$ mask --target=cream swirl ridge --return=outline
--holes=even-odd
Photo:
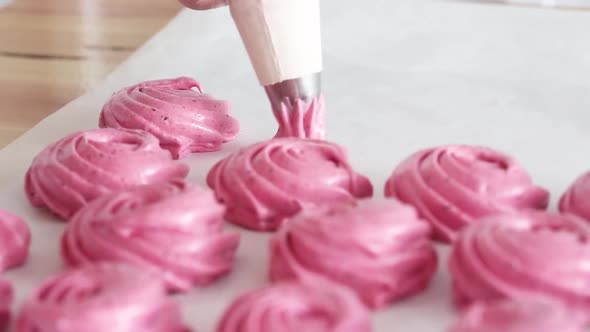
[[[216,99],[202,92],[201,86],[196,80],[186,77],[180,77],[175,79],[148,81],[121,90],[113,95],[103,108],[99,122],[100,127],[139,129],[150,132],[158,138],[162,147],[170,151],[176,159],[193,152],[203,152],[220,150],[222,144],[235,138],[239,131],[239,122],[230,115],[230,102]]]
[[[50,145],[35,157],[27,173],[25,189],[29,200],[35,207],[46,207],[62,218],[67,219],[83,206],[100,195],[141,185],[165,182],[176,179],[183,179],[188,173],[189,169],[187,165],[173,160],[169,152],[161,148],[157,139],[149,133],[137,130],[96,129],[74,133]]]
[[[271,241],[271,259],[270,276],[271,280],[286,280],[295,279],[311,282],[321,276],[345,285],[354,290],[367,306],[374,309],[381,308],[398,299],[415,294],[427,288],[436,270],[437,264],[437,256],[430,238],[430,227],[426,221],[419,220],[414,209],[401,203],[392,200],[383,202],[360,201],[358,206],[341,206],[298,216],[283,226]]]
[[[14,296],[14,292],[12,284],[6,279],[0,278],[0,331],[5,331],[9,327],[11,318],[11,308]]]
[[[171,183],[145,186],[100,197],[80,210],[68,224],[62,238],[62,255],[68,265],[75,266],[98,261],[112,261],[129,263],[156,271],[162,275],[170,291],[186,291],[195,286],[205,286],[231,271],[235,254],[239,243],[239,233],[224,232],[223,214],[225,209],[215,199],[212,192],[181,182]]]
[[[106,331],[129,332],[189,332],[181,320],[180,307],[167,296],[161,279],[150,273],[127,265],[98,264],[67,271],[44,282],[24,304],[16,319],[15,332],[102,332]]]
[[[456,240],[453,246],[449,261],[449,266],[453,281],[453,287],[456,304],[460,306],[477,301],[490,301],[505,299],[525,300],[542,296],[556,299],[574,308],[585,309],[590,308],[590,269],[590,226],[581,219],[572,215],[561,215],[536,211],[528,211],[516,213],[497,215],[483,219],[465,229]]]
[[[293,105],[282,102],[280,109],[272,110],[279,125],[278,131],[275,137],[293,137],[319,139],[323,139],[325,135],[325,101],[323,96],[319,96],[308,103],[298,99]]]
[[[28,257],[31,240],[31,234],[27,223],[22,219],[3,209],[0,209],[0,271],[4,271],[4,270],[22,265]]]
[[[215,192],[218,199],[228,206],[226,219],[239,225],[256,230],[275,230],[288,218],[304,209],[335,204],[353,204],[357,198],[372,196],[372,186],[367,178],[355,172],[349,164],[344,149],[335,144],[324,141],[296,138],[278,138],[249,146],[231,155],[217,163],[208,174],[207,181],[209,185]]]
[[[371,332],[372,328],[368,311],[349,290],[339,285],[329,283],[307,284],[292,282],[283,282],[249,292],[237,298],[224,314],[217,328],[217,332],[300,332],[304,331],[325,332]]]
[[[564,332],[585,332],[584,319],[576,312],[570,312],[563,305],[558,302],[538,299],[539,300],[513,301],[507,300],[488,303],[478,303],[472,306],[464,312],[456,323],[451,328],[448,332],[553,332],[557,331]]]
[[[546,209],[549,199],[549,192],[541,187],[534,185],[528,173],[512,158],[500,152],[488,148],[459,145],[450,145],[417,152],[401,163],[395,170],[385,186],[385,196],[395,197],[416,207],[419,214],[433,225],[435,239],[450,243],[462,228],[480,218],[497,213],[516,211],[526,209]]]
[[[575,180],[574,182],[561,197],[559,203],[559,210],[562,212],[574,214],[587,220],[590,221],[590,172],[587,172]]]

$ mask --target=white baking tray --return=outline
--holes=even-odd
[[[531,172],[535,180],[551,189],[554,200],[578,174],[590,168],[588,145],[590,141],[590,12],[559,11],[430,0],[380,0],[366,1],[322,1],[325,62],[325,88],[328,106],[328,138],[347,147],[354,167],[371,178],[378,198],[382,197],[382,186],[396,164],[413,151],[427,146],[452,143],[486,144],[515,155]],[[205,185],[205,175],[214,162],[241,147],[272,136],[276,129],[263,92],[260,88],[226,8],[204,13],[185,11],[103,82],[44,121],[0,152],[0,206],[26,218],[34,232],[31,255],[27,265],[7,274],[17,287],[17,307],[39,282],[62,268],[58,241],[64,225],[47,212],[32,208],[26,200],[23,189],[24,175],[33,157],[49,143],[73,131],[97,127],[99,110],[111,93],[122,87],[144,80],[189,75],[201,81],[206,91],[232,101],[235,115],[241,122],[242,134],[218,153],[196,154],[186,159],[192,167],[190,180]],[[180,297],[188,321],[200,332],[212,332],[221,312],[237,294],[266,283],[268,235],[244,232],[233,275],[209,287]],[[375,331],[443,332],[453,319],[446,259],[442,256],[440,270],[429,291],[374,314]]]

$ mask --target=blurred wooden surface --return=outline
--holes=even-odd
[[[101,79],[151,36],[166,24],[182,8],[176,0],[13,0],[12,4],[0,10],[0,106],[0,147],[4,146],[45,117],[79,95]]]

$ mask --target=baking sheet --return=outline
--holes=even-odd
[[[325,88],[329,110],[328,138],[347,147],[353,166],[372,179],[378,197],[382,197],[382,186],[396,164],[416,149],[446,143],[486,144],[513,154],[530,170],[535,180],[551,189],[553,208],[557,197],[576,176],[590,167],[586,146],[590,139],[590,12],[557,11],[432,0],[372,0],[360,7],[358,0],[322,1],[325,66]],[[263,92],[259,87],[227,10],[221,9],[204,13],[185,11],[98,86],[45,120],[0,152],[0,206],[24,217],[31,225],[33,236],[31,255],[27,265],[6,275],[17,285],[17,304],[21,302],[42,279],[62,269],[58,240],[64,226],[48,213],[28,206],[23,190],[24,174],[34,155],[49,143],[77,130],[97,127],[99,109],[114,90],[143,80],[189,75],[201,81],[206,91],[233,102],[235,116],[241,121],[242,133],[236,141],[226,145],[221,152],[194,155],[186,160],[193,166],[189,179],[204,185],[206,173],[216,160],[241,147],[272,136],[276,129]],[[268,235],[244,232],[234,274],[212,286],[180,297],[188,321],[200,332],[212,331],[221,312],[235,296],[266,281]],[[444,251],[440,272],[427,292],[375,314],[375,332],[397,331],[430,332],[443,331],[453,319]]]

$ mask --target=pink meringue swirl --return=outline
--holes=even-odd
[[[304,284],[292,282],[286,282],[276,284],[249,292],[237,298],[224,314],[217,328],[217,332],[344,332],[372,332],[371,320],[368,311],[350,290],[335,284]]]
[[[587,220],[590,221],[590,172],[587,172],[575,180],[574,182],[562,196],[559,202],[559,210],[562,212],[574,214]]]
[[[68,224],[62,238],[62,254],[67,264],[75,266],[98,261],[115,261],[124,262],[159,271],[162,275],[171,291],[186,291],[195,286],[202,286],[210,283],[231,271],[235,254],[239,243],[239,233],[224,232],[224,223],[223,219],[224,207],[215,200],[213,193],[192,185],[180,182],[145,186],[100,197],[80,210]]]
[[[322,212],[303,214],[286,223],[273,238],[271,242],[271,258],[270,277],[273,281],[291,279],[313,282],[319,275],[352,288],[366,305],[373,309],[381,308],[396,300],[418,293],[427,288],[437,268],[437,255],[433,244],[430,239],[430,227],[427,222],[419,219],[414,209],[401,203],[392,200],[387,202],[364,201],[355,207],[347,206],[335,207]]]
[[[230,116],[230,102],[215,99],[208,95],[203,93],[201,86],[196,80],[186,77],[180,77],[175,79],[160,80],[144,82],[124,89],[114,94],[110,100],[103,108],[99,122],[100,127],[139,129],[150,132],[159,139],[163,148],[169,150],[175,158],[180,158],[192,152],[203,152],[220,150],[222,143],[235,139],[239,131],[239,122]]]
[[[279,128],[275,137],[293,137],[319,139],[325,138],[325,104],[324,97],[320,96],[307,103],[301,100],[297,100],[293,106],[284,101],[281,105],[281,109],[272,110],[278,122]]]
[[[164,182],[176,179],[183,179],[188,173],[189,169],[187,165],[172,160],[170,153],[160,147],[157,139],[149,133],[137,130],[95,129],[72,134],[50,145],[36,156],[26,175],[26,194],[34,207],[46,207],[62,218],[67,219],[83,206],[100,195],[141,185]]]
[[[419,214],[434,226],[434,239],[446,242],[452,242],[458,231],[482,217],[501,212],[508,212],[526,209],[546,209],[549,199],[549,191],[535,185],[525,170],[512,158],[502,153],[488,148],[459,145],[451,145],[417,152],[400,164],[395,170],[385,186],[385,196],[395,197],[416,207]]]
[[[462,315],[448,332],[563,332],[585,332],[584,321],[581,314],[567,310],[567,308],[558,302],[543,300],[538,300],[516,301],[505,300],[488,303],[479,303],[472,306],[467,310]]]
[[[288,218],[304,209],[335,204],[353,204],[357,198],[372,196],[372,186],[367,178],[355,172],[349,164],[344,149],[335,144],[323,141],[297,138],[278,138],[249,146],[231,155],[217,163],[210,172],[207,179],[209,186],[214,189],[218,199],[229,207],[225,219],[242,226],[257,230],[275,230]]]
[[[469,304],[475,301],[490,301],[507,298],[508,299],[525,300],[542,296],[556,299],[574,308],[590,308],[590,247],[590,226],[581,219],[572,215],[563,215],[534,211],[497,215],[483,219],[465,229],[454,242],[448,266],[452,275],[455,301],[458,306]]]
[[[0,278],[0,331],[5,331],[9,327],[11,318],[11,308],[13,300],[14,295],[14,291],[11,283],[7,279]]]
[[[4,271],[11,268],[20,266],[25,263],[29,253],[29,249],[31,241],[31,234],[27,223],[22,219],[3,209],[0,209],[0,271]]]
[[[17,318],[15,332],[103,332],[107,331],[128,332],[189,332],[182,322],[180,308],[177,303],[168,298],[161,279],[146,271],[126,265],[98,264],[67,271],[44,282],[24,304]]]

